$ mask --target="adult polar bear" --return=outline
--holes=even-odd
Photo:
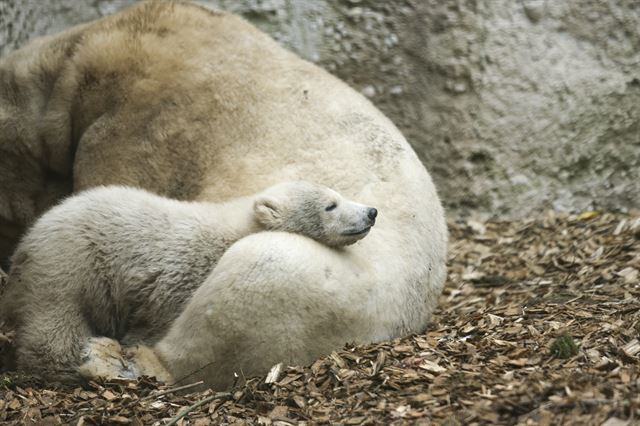
[[[191,374],[218,388],[230,384],[234,372],[263,373],[276,362],[305,363],[350,341],[371,342],[423,330],[434,308],[445,277],[446,227],[440,202],[429,175],[399,131],[370,102],[336,78],[287,51],[241,18],[191,4],[162,1],[139,4],[118,14],[34,42],[0,61],[0,227],[7,248],[38,214],[66,193],[104,184],[132,185],[175,198],[218,201],[254,193],[278,182],[303,179],[330,186],[350,198],[379,208],[380,214],[376,229],[358,245],[339,252],[296,234],[258,233],[240,240],[229,249],[162,340],[153,348],[175,380]]]

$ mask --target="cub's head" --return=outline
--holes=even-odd
[[[345,199],[338,193],[324,186],[302,181],[295,181],[282,183],[269,188],[257,196],[254,205],[255,219],[267,229],[303,234],[332,247],[338,247],[352,244],[366,236],[375,222],[378,210]]]

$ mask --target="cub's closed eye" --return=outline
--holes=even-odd
[[[335,203],[333,203],[331,204],[325,208],[325,211],[329,211],[334,210],[337,206],[337,204]]]

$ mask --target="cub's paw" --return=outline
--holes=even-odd
[[[81,354],[82,364],[78,370],[81,376],[88,379],[100,377],[105,378],[133,378],[137,377],[136,372],[131,367],[130,363],[123,358],[122,349],[119,343],[112,339],[104,337],[95,337],[89,339]]]
[[[154,377],[159,381],[165,383],[172,383],[173,379],[169,372],[165,368],[151,347],[143,345],[135,345],[125,349],[125,357],[130,363],[132,368],[137,376],[145,376]]]

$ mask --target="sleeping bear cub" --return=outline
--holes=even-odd
[[[1,314],[16,328],[16,362],[18,367],[51,380],[76,383],[80,377],[78,369],[82,363],[96,362],[87,358],[88,349],[96,339],[115,343],[152,345],[161,339],[195,291],[204,281],[224,253],[233,243],[250,234],[266,230],[300,233],[332,247],[350,245],[365,237],[375,222],[377,210],[346,200],[330,188],[297,180],[275,185],[258,194],[222,203],[188,202],[169,199],[138,189],[117,186],[99,187],[69,198],[42,216],[24,237],[15,252]],[[124,365],[119,374],[126,374]]]

